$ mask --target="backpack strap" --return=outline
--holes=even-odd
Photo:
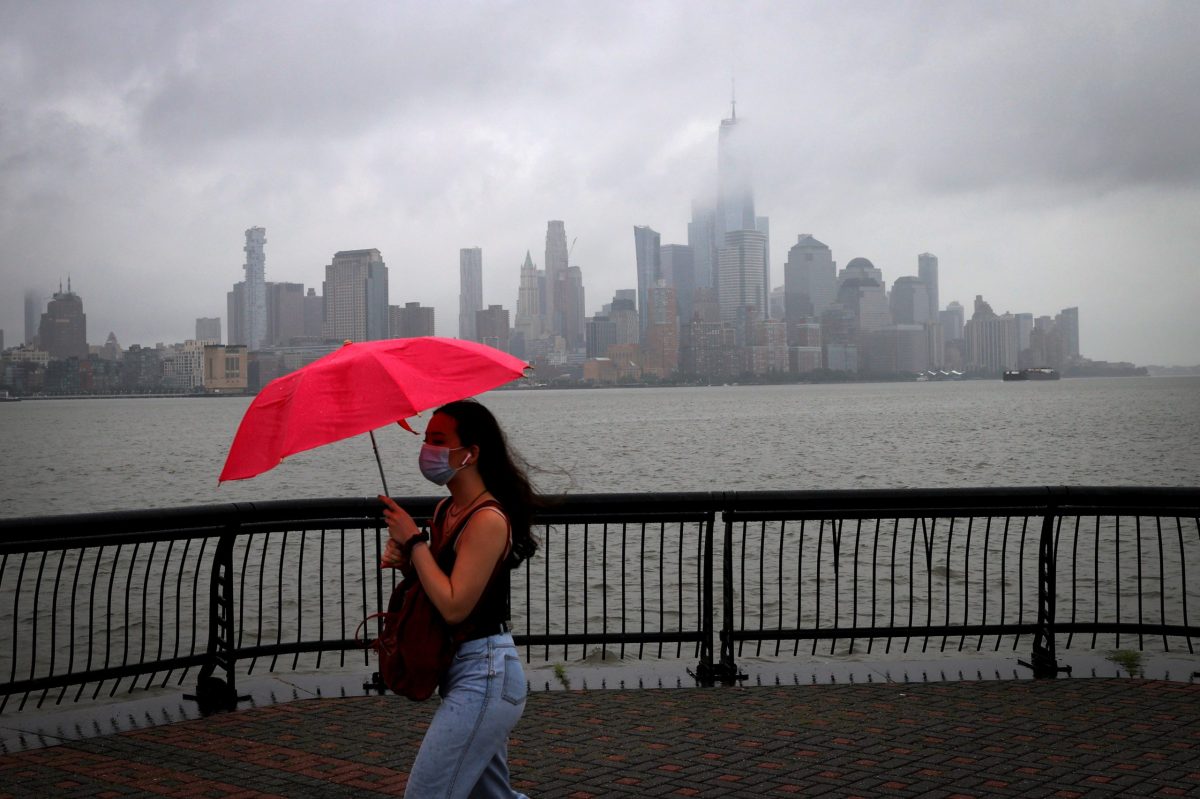
[[[434,513],[430,521],[430,528],[431,536],[436,535],[440,535],[441,529],[447,512],[451,497],[444,497],[435,507]],[[435,540],[430,542],[435,546],[439,546],[440,542]]]
[[[500,503],[494,499],[488,499],[474,507],[439,544],[437,551],[439,566],[442,562],[441,556],[444,551],[454,551],[459,538],[466,528],[469,522],[477,512],[485,508],[492,507],[502,510]],[[434,523],[440,529],[444,514],[439,514],[442,510],[446,500],[436,509]]]

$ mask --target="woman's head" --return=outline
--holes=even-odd
[[[536,499],[526,473],[523,460],[510,448],[505,435],[494,415],[483,405],[473,400],[462,400],[445,405],[437,409],[430,421],[427,433],[427,443],[462,448],[456,455],[474,464],[488,491],[501,503],[513,526],[514,548],[532,541],[529,530],[531,515]]]
[[[507,440],[496,419],[486,407],[473,400],[463,400],[444,405],[435,411],[426,429],[426,443],[441,446],[465,450],[461,457],[479,463],[486,459],[500,465],[508,451]]]

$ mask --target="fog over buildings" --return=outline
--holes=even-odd
[[[343,270],[368,269],[379,303],[371,318],[336,320],[342,326],[378,325],[389,308],[436,309],[437,333],[451,336],[496,305],[512,310],[513,327],[534,324],[518,293],[544,269],[550,315],[583,340],[582,326],[622,289],[638,289],[637,313],[650,313],[651,282],[640,283],[633,227],[651,229],[665,246],[722,240],[725,229],[745,231],[746,246],[767,242],[763,281],[744,287],[765,297],[783,284],[790,251],[803,233],[832,250],[839,271],[863,257],[891,283],[916,271],[919,254],[936,253],[937,297],[904,292],[895,309],[904,318],[986,297],[997,315],[1079,309],[1080,336],[1086,356],[1144,363],[1200,363],[1200,223],[1200,94],[1200,4],[1183,2],[927,3],[471,3],[440,8],[418,3],[28,3],[0,0],[0,326],[9,347],[23,339],[28,291],[42,310],[61,282],[85,298],[89,344],[101,344],[110,330],[123,345],[181,341],[194,335],[196,319],[226,317],[231,284],[246,280],[242,325],[265,337],[263,304],[305,299],[264,295],[251,228],[266,229],[268,282],[339,286]],[[727,183],[717,181],[718,144],[735,82],[738,138]],[[460,304],[461,252],[482,248],[481,296]],[[695,250],[696,275],[727,276],[745,255]],[[602,333],[617,342],[627,311],[621,303]],[[864,283],[853,300],[874,309],[879,300]],[[547,220],[562,220],[565,232],[547,241]],[[1018,319],[1022,335],[1036,338],[1037,323]]]

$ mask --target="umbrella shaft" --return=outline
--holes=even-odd
[[[384,496],[390,496],[388,489],[376,440],[373,431],[369,432],[375,457],[379,471],[383,488],[383,492]]]

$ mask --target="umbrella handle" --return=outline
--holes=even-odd
[[[375,437],[373,431],[369,431],[369,433],[375,457],[383,486],[383,490],[384,496],[390,496],[388,489],[384,472]]]

